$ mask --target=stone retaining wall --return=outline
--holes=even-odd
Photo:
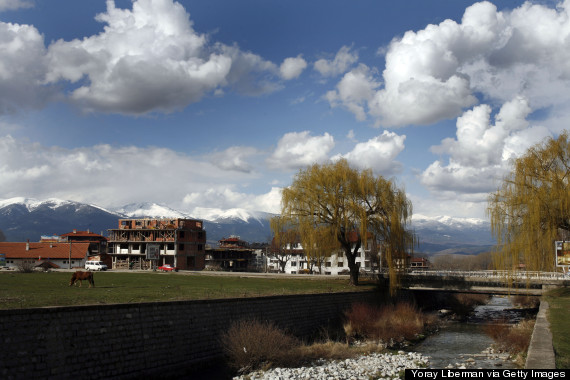
[[[547,318],[547,313],[549,306],[548,302],[542,300],[540,305],[531,339],[527,353],[527,357],[525,365],[525,369],[556,369],[555,357],[552,340],[552,334],[550,330],[550,325]]]
[[[26,309],[18,310],[0,310],[0,379],[52,378],[57,379],[82,378],[136,378],[144,375],[175,374],[197,365],[220,358],[223,353],[219,339],[220,333],[226,330],[232,321],[253,318],[260,320],[269,320],[299,336],[315,333],[319,328],[338,322],[344,310],[355,302],[379,303],[382,296],[373,292],[300,295],[234,299],[68,307]]]

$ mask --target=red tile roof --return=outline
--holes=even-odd
[[[28,243],[20,242],[0,242],[0,254],[5,254],[5,258],[18,259],[62,259],[69,258],[71,248],[71,258],[76,259],[82,259],[86,258],[88,253],[89,243],[33,243],[29,243],[29,250],[25,250]]]

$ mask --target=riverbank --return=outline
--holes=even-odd
[[[265,371],[259,371],[251,372],[245,375],[234,377],[234,380],[268,380],[272,379],[289,380],[302,380],[307,379],[326,380],[331,378],[338,379],[401,379],[404,369],[410,369],[425,368],[428,364],[428,358],[423,355],[411,352],[407,353],[401,351],[396,354],[384,353],[374,353],[356,358],[352,359],[329,361],[320,360],[310,366],[294,368],[276,368]]]

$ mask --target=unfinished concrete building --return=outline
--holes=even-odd
[[[168,264],[183,270],[202,270],[205,266],[205,255],[206,233],[201,220],[180,219],[119,219],[119,229],[109,229],[108,246],[108,253],[112,258],[112,269],[149,269]]]

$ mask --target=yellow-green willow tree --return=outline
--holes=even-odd
[[[274,235],[270,248],[272,255],[278,262],[281,273],[284,273],[287,262],[292,258],[292,250],[296,243],[299,243],[299,236],[297,230],[293,228],[290,222],[285,218],[278,216],[270,218],[270,227]]]
[[[397,188],[394,183],[379,176],[375,177],[370,169],[361,171],[351,168],[346,160],[342,159],[334,163],[320,165],[316,164],[300,171],[295,177],[291,186],[283,190],[282,201],[282,216],[298,226],[302,241],[318,243],[318,234],[326,233],[330,237],[326,241],[336,240],[346,257],[350,273],[350,282],[354,285],[358,285],[359,268],[356,263],[356,257],[361,246],[366,246],[367,238],[376,238],[387,250],[391,289],[395,289],[398,283],[396,265],[405,261],[408,252],[412,250],[414,243],[413,235],[407,230],[412,214],[412,207],[403,190]],[[312,225],[316,228],[305,228]]]
[[[297,225],[299,232],[304,253],[307,259],[308,268],[311,274],[314,272],[314,267],[319,268],[319,273],[323,273],[322,268],[326,261],[334,251],[338,250],[339,244],[334,233],[331,234],[330,227],[321,224],[317,224],[305,218],[304,221]]]
[[[490,195],[487,211],[490,217],[492,230],[498,241],[495,267],[502,269],[512,269],[523,263],[527,270],[553,271],[555,263],[554,241],[570,238],[570,144],[568,130],[555,139],[551,138],[532,147],[522,156],[515,161],[513,169],[496,192]]]

